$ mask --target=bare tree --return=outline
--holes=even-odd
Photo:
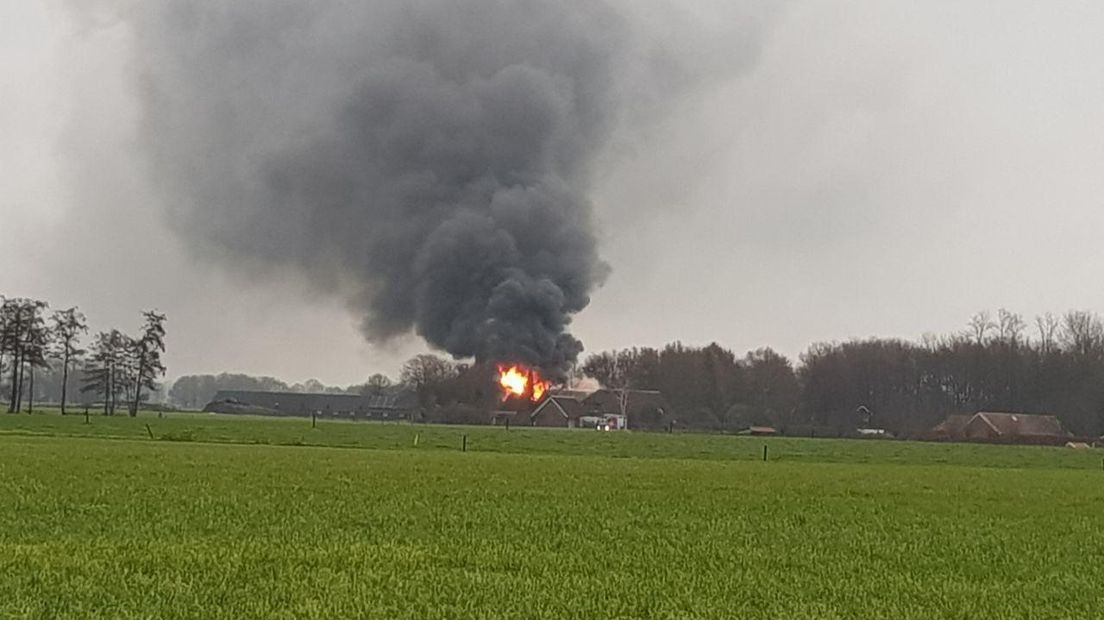
[[[1063,327],[1062,338],[1067,349],[1071,352],[1081,356],[1086,357],[1099,354],[1104,344],[1104,324],[1097,314],[1087,311],[1068,311],[1063,318]]]
[[[969,333],[978,345],[984,345],[987,340],[989,332],[998,327],[992,320],[988,311],[981,311],[972,316],[968,324]]]
[[[1040,351],[1044,354],[1052,353],[1057,348],[1057,339],[1061,325],[1060,319],[1049,311],[1044,314],[1036,317],[1035,321],[1037,330],[1039,334],[1039,343]]]
[[[432,409],[437,398],[437,391],[441,386],[459,375],[459,369],[456,364],[446,359],[430,354],[420,354],[402,364],[400,379],[403,384],[415,390],[418,397],[419,403],[424,410]]]
[[[88,331],[86,317],[75,306],[66,310],[56,311],[52,316],[54,340],[56,346],[55,355],[60,359],[62,366],[62,377],[60,406],[62,415],[66,414],[67,393],[69,372],[72,363],[77,361],[86,351],[78,347],[79,337]]]
[[[945,346],[948,340],[947,336],[942,335],[929,332],[925,332],[921,337],[919,345],[928,352],[934,352]]]
[[[998,309],[997,331],[1000,342],[1013,346],[1019,345],[1026,326],[1025,322],[1020,314],[1011,312],[1003,308]]]
[[[403,364],[401,371],[401,382],[415,389],[421,389],[428,386],[444,382],[457,376],[457,367],[453,362],[435,355],[427,354],[422,354],[414,357]]]

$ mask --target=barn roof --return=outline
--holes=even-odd
[[[947,417],[944,421],[933,427],[932,432],[938,435],[944,435],[953,436],[960,435],[965,427],[973,416],[962,414],[955,414]]]
[[[738,435],[774,435],[778,434],[777,429],[767,426],[750,426],[737,432]]]
[[[572,398],[581,402],[594,391],[592,390],[568,389],[555,389],[551,395]]]
[[[207,408],[216,410],[221,402],[242,406],[291,413],[317,411],[344,411],[399,410],[410,408],[413,404],[413,395],[409,390],[399,388],[387,388],[379,394],[345,394],[280,392],[238,390],[219,390]]]
[[[620,401],[623,392],[626,398],[626,411],[630,413],[645,410],[661,410],[667,413],[670,408],[662,393],[655,390],[638,390],[600,389],[587,396],[582,402],[584,407],[588,412],[605,413],[621,413]]]
[[[1063,437],[1070,436],[1056,416],[1048,415],[997,412],[979,412],[970,421],[978,420],[992,428],[1000,436],[1011,437],[1024,436],[1047,437]]]
[[[567,419],[576,419],[583,415],[583,404],[578,400],[568,396],[556,395],[548,397],[539,405],[535,408],[530,417],[535,417],[543,408],[550,407],[556,410]]]

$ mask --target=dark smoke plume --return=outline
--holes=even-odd
[[[632,25],[603,0],[312,0],[251,0],[219,1],[163,0],[134,7],[135,58],[140,75],[151,172],[169,207],[171,224],[194,248],[232,269],[293,270],[306,276],[319,291],[342,296],[361,315],[365,335],[374,341],[414,331],[433,345],[459,357],[518,360],[556,372],[576,359],[582,344],[567,332],[573,315],[583,309],[607,270],[598,255],[588,192],[593,165],[629,99],[627,82],[645,63]]]

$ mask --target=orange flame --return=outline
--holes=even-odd
[[[498,370],[499,375],[498,382],[503,391],[503,401],[513,398],[530,400],[537,403],[542,399],[552,384],[548,381],[543,379],[538,371],[517,364],[511,366],[499,365]]]
[[[535,403],[541,401],[548,387],[548,383],[544,381],[534,381],[532,385],[532,399]]]

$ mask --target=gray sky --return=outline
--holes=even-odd
[[[1093,2],[1004,2],[996,15],[992,3],[974,2],[792,2],[758,27],[762,37],[752,63],[717,77],[680,101],[657,129],[616,138],[603,162],[596,191],[602,253],[614,270],[573,329],[590,350],[675,341],[702,344],[715,340],[740,352],[768,344],[794,357],[812,342],[878,335],[909,337],[958,330],[976,309],[1006,307],[1026,315],[1072,308],[1104,310],[1104,208],[1104,4]],[[78,303],[96,327],[136,328],[139,310],[153,306],[169,313],[169,375],[230,370],[336,383],[358,382],[374,371],[396,374],[399,362],[422,348],[414,338],[385,349],[367,345],[340,301],[314,297],[293,278],[250,288],[189,255],[162,222],[136,150],[138,106],[127,70],[132,36],[125,25],[80,20],[61,3],[0,2],[0,192],[0,293],[41,297],[58,307]],[[695,7],[717,33],[730,32],[732,15],[705,1]],[[733,36],[733,56],[748,43]]]

